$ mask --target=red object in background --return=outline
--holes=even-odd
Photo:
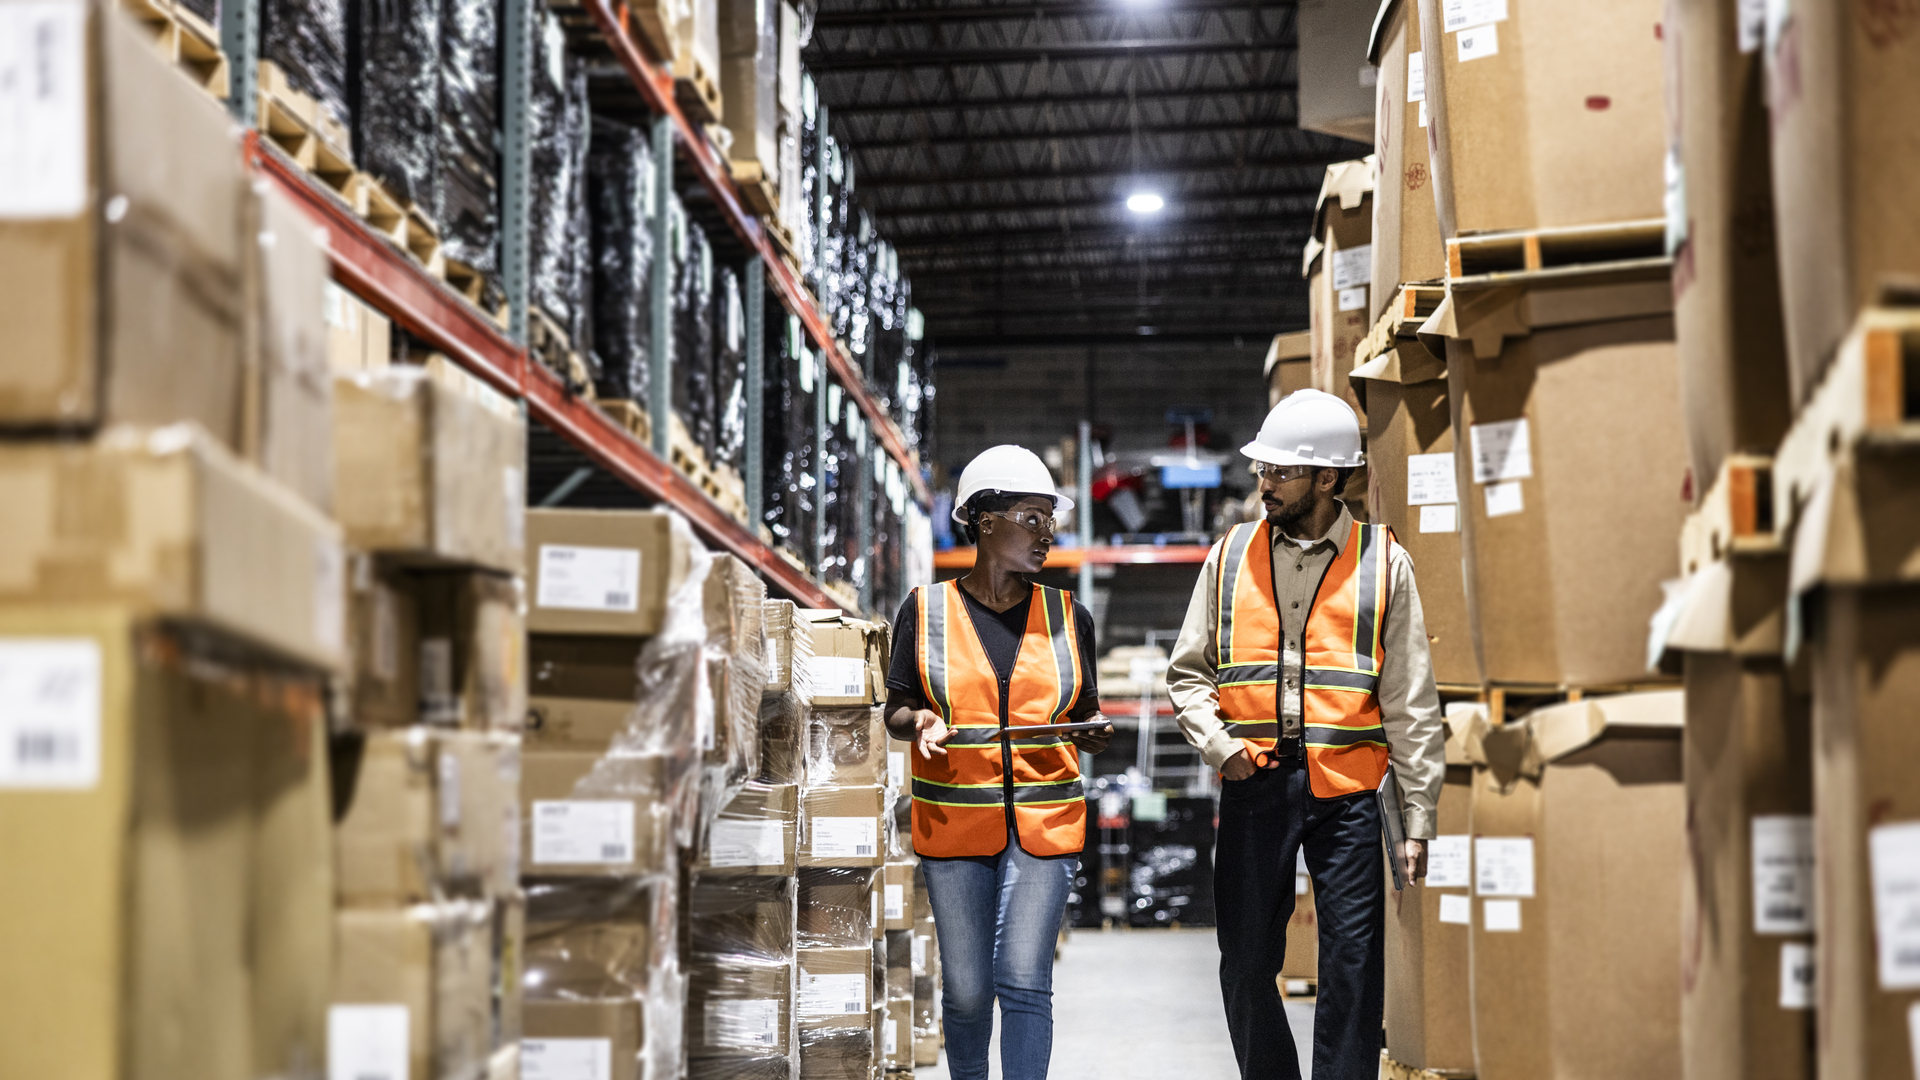
[[[1139,492],[1144,491],[1144,482],[1140,476],[1133,472],[1112,464],[1107,464],[1094,471],[1090,487],[1092,498],[1097,502],[1103,502],[1117,490],[1125,488]]]

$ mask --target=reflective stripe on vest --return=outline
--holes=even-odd
[[[1315,593],[1303,634],[1301,712],[1310,786],[1316,797],[1329,798],[1376,789],[1386,770],[1388,755],[1377,692],[1384,651],[1382,631],[1388,598],[1391,533],[1386,527],[1355,522],[1346,546],[1332,562]],[[1279,679],[1282,626],[1273,579],[1271,526],[1265,521],[1235,526],[1223,540],[1219,559],[1214,636],[1220,705],[1228,730],[1255,758],[1274,747],[1279,734]]]
[[[943,755],[926,758],[911,750],[914,849],[921,855],[943,857],[996,855],[1003,850],[1012,824],[1023,850],[1035,855],[1077,854],[1084,846],[1086,809],[1075,746],[1059,736],[1018,737],[1017,728],[1063,722],[1084,687],[1071,593],[1035,585],[1026,627],[1008,686],[1005,720],[1014,737],[1003,741],[999,678],[986,654],[956,581],[916,588],[916,657],[925,698],[952,730]]]

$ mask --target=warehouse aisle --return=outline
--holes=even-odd
[[[1055,975],[1055,1044],[1049,1080],[1162,1080],[1170,1075],[1189,1080],[1232,1080],[1237,1076],[1216,980],[1218,954],[1212,929],[1178,931],[1076,932],[1064,950]],[[1312,1006],[1289,1003],[1288,1011],[1305,1074],[1310,1058]],[[939,1066],[917,1069],[917,1080],[949,1080],[944,1058]],[[991,1059],[993,1078],[999,1079],[997,1039]]]

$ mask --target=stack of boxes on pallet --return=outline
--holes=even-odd
[[[1607,5],[1387,0],[1374,24],[1368,59],[1377,65],[1370,324],[1345,373],[1366,420],[1372,512],[1412,552],[1451,739],[1429,876],[1388,918],[1387,1058],[1393,1075],[1894,1077],[1910,1075],[1920,1032],[1911,942],[1920,814],[1902,777],[1920,748],[1911,735],[1916,466],[1911,450],[1920,321],[1906,305],[1920,219],[1896,190],[1904,115],[1863,136],[1867,103],[1913,96],[1913,20],[1832,1],[1758,10],[1687,0]],[[1311,383],[1325,390],[1318,345],[1343,325],[1315,291]],[[1283,387],[1300,351],[1283,337],[1268,357],[1269,388]],[[1323,199],[1320,246],[1334,250],[1338,209]],[[1357,162],[1329,170],[1327,191],[1342,190]]]

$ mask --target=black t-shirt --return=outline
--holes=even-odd
[[[963,585],[958,587],[986,655],[998,676],[1010,680],[1029,617],[1032,595],[1004,612],[996,612],[976,599]],[[891,662],[887,682],[892,698],[904,700],[915,709],[928,707],[922,690],[917,659],[917,592],[910,592],[899,610],[894,625]],[[1073,604],[1082,673],[1082,690],[1066,719],[1087,720],[1099,711],[1093,621],[1087,609],[1077,601]]]

